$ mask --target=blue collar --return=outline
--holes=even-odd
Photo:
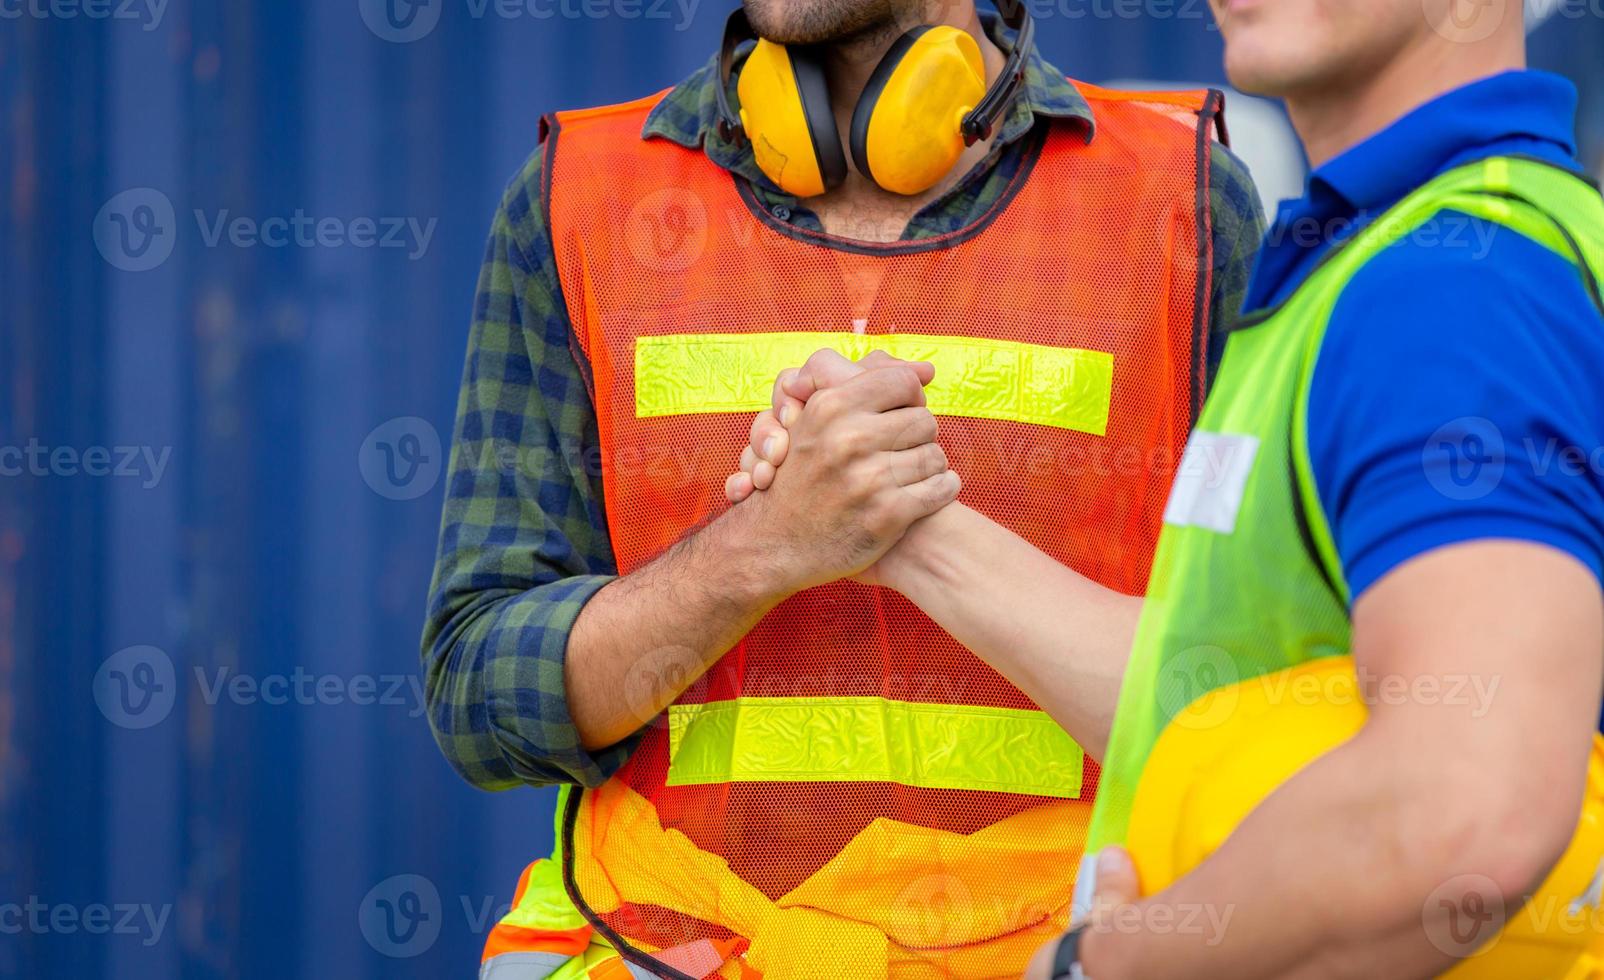
[[[1455,89],[1419,106],[1379,132],[1342,153],[1314,171],[1310,178],[1311,197],[1318,190],[1335,194],[1354,212],[1378,212],[1392,205],[1428,179],[1474,159],[1524,152],[1557,162],[1575,158],[1574,122],[1578,95],[1572,83],[1559,75],[1536,71],[1508,71]]]
[[[1510,71],[1468,84],[1425,103],[1312,172],[1303,198],[1283,202],[1257,255],[1244,300],[1244,311],[1257,311],[1272,307],[1287,299],[1327,252],[1424,183],[1457,166],[1498,155],[1525,155],[1571,169],[1579,169],[1575,159],[1574,117],[1578,98],[1574,86],[1561,76],[1537,71]]]

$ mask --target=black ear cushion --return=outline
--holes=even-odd
[[[846,179],[847,164],[832,106],[822,59],[815,48],[801,46],[786,46],[788,55],[821,175],[827,190],[837,187]]]
[[[855,107],[850,128],[850,144],[853,159],[860,173],[872,181],[874,178],[869,165],[866,145],[869,126],[878,100],[890,78],[916,40],[930,29],[930,25],[919,25],[902,34],[884,55],[869,78]]]

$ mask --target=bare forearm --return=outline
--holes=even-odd
[[[958,640],[1000,672],[1056,719],[1087,752],[1100,759],[1104,750],[1142,600],[1110,590],[1060,564],[1017,535],[968,507],[954,503],[913,526],[884,565],[887,584],[902,592]]]
[[[1447,912],[1425,907],[1428,894],[1454,877],[1455,865],[1447,850],[1428,844],[1442,839],[1447,813],[1430,816],[1409,801],[1432,789],[1417,782],[1399,786],[1401,773],[1375,756],[1393,754],[1363,735],[1311,764],[1250,815],[1214,856],[1168,889],[1137,904],[1125,914],[1126,929],[1113,922],[1087,936],[1084,948],[1087,975],[1110,979],[1174,976],[1244,980],[1261,977],[1428,977],[1444,970],[1451,962],[1429,939],[1449,935],[1446,923],[1427,922],[1422,916]],[[1438,800],[1458,796],[1442,789]]]
[[[1596,580],[1581,563],[1539,544],[1485,540],[1441,548],[1405,563],[1361,596],[1354,608],[1354,652],[1370,715],[1357,736],[1304,768],[1249,815],[1214,855],[1170,888],[1136,906],[1230,910],[1229,929],[1211,945],[1193,931],[1139,929],[1088,936],[1087,974],[1103,980],[1156,976],[1221,977],[1408,977],[1436,975],[1488,936],[1478,927],[1463,941],[1464,917],[1482,908],[1513,910],[1547,874],[1568,844],[1580,808],[1598,711],[1604,626]]]
[[[585,749],[592,750],[620,742],[652,719],[697,679],[786,594],[776,573],[756,546],[750,529],[753,508],[738,507],[683,539],[651,563],[611,583],[592,598],[577,618],[570,639],[564,674],[568,707]]]

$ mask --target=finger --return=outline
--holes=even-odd
[[[866,371],[821,393],[820,397],[829,394],[843,405],[877,413],[888,412],[894,409],[925,404],[924,390],[915,372],[906,365]]]
[[[1140,888],[1137,872],[1129,853],[1117,846],[1110,846],[1099,852],[1096,867],[1096,888],[1092,902],[1092,916],[1094,921],[1110,914],[1117,908],[1137,901],[1140,897]]]
[[[799,416],[803,406],[803,402],[795,398],[782,394],[779,400],[780,404],[776,411],[781,425],[788,428],[793,425]]]
[[[891,451],[906,450],[937,440],[939,426],[936,417],[924,407],[907,407],[880,413],[868,422],[868,429],[877,448]]]
[[[817,390],[837,386],[862,373],[864,369],[833,349],[824,348],[814,353],[796,373],[788,377],[783,374],[776,386],[793,398],[805,403]]]
[[[771,406],[770,410],[776,417],[780,416],[784,405],[791,403],[800,403],[796,399],[787,394],[787,386],[795,384],[801,369],[791,368],[783,371],[778,375],[771,394]]]
[[[812,354],[797,372],[785,379],[784,389],[788,394],[804,402],[817,390],[838,385],[861,373],[863,369],[837,351],[825,347]]]
[[[790,433],[776,422],[772,421],[762,429],[754,432],[752,445],[759,460],[765,460],[776,466],[782,464],[788,452]]]
[[[917,484],[949,469],[947,457],[939,444],[931,442],[914,448],[889,453],[889,471],[897,486],[907,486]]]
[[[777,471],[774,465],[765,460],[759,460],[751,473],[752,482],[755,489],[760,490],[767,490],[772,484]]]
[[[901,490],[897,506],[899,517],[907,524],[936,512],[958,498],[961,488],[961,481],[956,472],[949,469],[916,483],[905,486]]]
[[[898,358],[883,350],[876,349],[861,359],[857,363],[866,369],[875,369],[896,366],[906,366],[914,369],[923,384],[927,385],[933,380],[935,369],[932,363],[924,361],[910,361]]]
[[[732,504],[736,504],[749,497],[754,490],[750,474],[743,472],[732,473],[726,480],[725,489],[726,498]]]

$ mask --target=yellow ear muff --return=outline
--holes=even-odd
[[[845,175],[846,165],[821,66],[803,53],[760,38],[740,72],[737,89],[741,107],[739,115],[760,169],[784,191],[802,198],[814,197],[839,184]]]
[[[985,65],[978,45],[968,33],[948,25],[914,28],[899,38],[875,69],[855,109],[850,136],[852,154],[859,171],[885,189],[904,195],[917,194],[937,184],[952,168],[965,148],[960,122],[986,95]]]

